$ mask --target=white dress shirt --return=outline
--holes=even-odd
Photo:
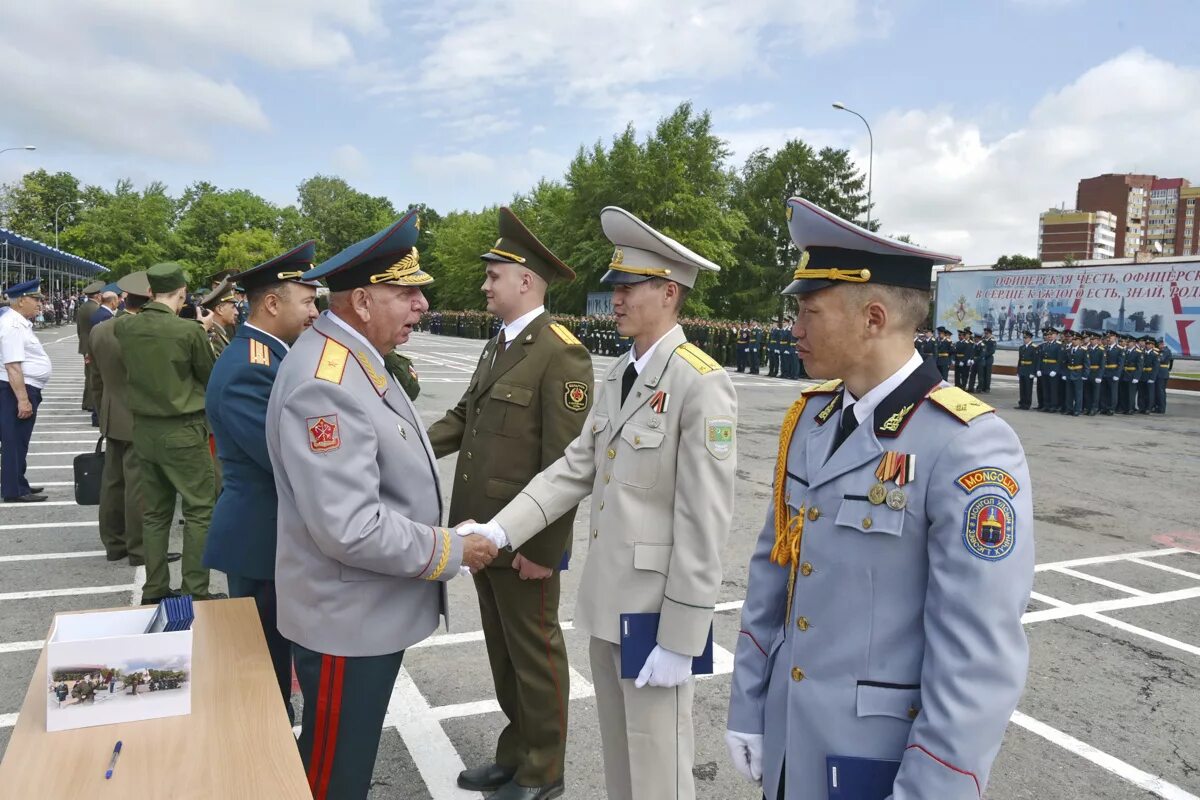
[[[0,360],[6,365],[20,362],[25,383],[39,389],[44,388],[51,376],[52,368],[51,363],[40,341],[34,333],[32,322],[13,310],[0,316]],[[7,370],[0,371],[0,381],[8,382]]]
[[[876,407],[922,365],[923,359],[915,350],[909,360],[899,369],[881,383],[869,391],[861,398],[854,400],[847,389],[843,414],[852,409],[857,421],[861,424],[872,415]]]
[[[503,338],[505,350],[514,343],[523,331],[531,322],[545,311],[544,306],[541,305],[521,316],[509,324],[502,325],[500,332]],[[493,354],[493,365],[501,350],[498,346]]]
[[[633,363],[636,372],[639,376],[653,356],[658,344],[672,332],[680,327],[677,323],[661,337],[657,340],[647,349],[646,353],[636,357]],[[631,346],[631,356],[636,356],[636,348]]]

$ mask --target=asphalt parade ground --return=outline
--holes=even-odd
[[[1025,623],[1032,650],[1027,689],[1007,734],[986,795],[991,800],[1047,800],[1153,798],[1200,800],[1200,505],[1200,395],[1171,391],[1166,416],[1069,417],[1016,410],[1016,379],[996,375],[992,393],[983,397],[1019,432],[1029,458],[1034,494],[1037,576]],[[40,332],[56,370],[44,396],[30,451],[28,480],[47,489],[45,503],[0,505],[0,750],[5,748],[54,612],[128,605],[139,600],[144,570],[106,561],[98,536],[96,508],[75,506],[71,484],[73,455],[95,449],[98,432],[79,408],[83,377],[74,335],[67,327]],[[371,798],[479,798],[454,786],[458,770],[489,761],[503,720],[493,695],[472,582],[456,578],[450,585],[454,625],[408,651],[388,709]],[[724,551],[725,577],[716,620],[715,675],[699,680],[695,705],[697,793],[714,800],[762,797],[728,762],[723,741],[729,682],[750,553],[766,512],[780,420],[804,383],[734,373],[739,399],[738,483],[734,525]],[[577,516],[573,566],[564,574],[561,610],[572,670],[566,798],[589,800],[604,797],[600,744],[585,638],[571,626],[580,567],[586,554],[587,500]],[[428,424],[457,402],[478,359],[483,342],[417,333],[405,349],[413,357],[423,385],[417,406]],[[447,499],[454,465],[452,456],[439,463]],[[214,572],[212,591],[225,591],[224,577]],[[598,376],[612,359],[593,357]],[[929,475],[925,479],[952,482],[956,476]],[[177,525],[171,549],[182,546]]]

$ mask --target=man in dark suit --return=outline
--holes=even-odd
[[[1039,356],[1038,345],[1033,343],[1033,333],[1027,330],[1023,332],[1023,342],[1018,351],[1017,373],[1019,382],[1019,402],[1017,409],[1028,410],[1032,407],[1033,387],[1038,365]]]
[[[459,452],[449,522],[491,519],[539,472],[557,461],[580,432],[591,405],[593,378],[591,359],[584,347],[565,326],[552,323],[543,305],[548,283],[571,280],[575,273],[538,240],[508,208],[500,208],[499,241],[482,257],[488,274],[483,285],[488,310],[504,320],[498,336],[488,343],[462,400],[427,431],[437,457]],[[561,565],[569,549],[574,516],[573,510],[549,525],[513,553],[504,553],[474,576],[497,698],[509,722],[498,738],[494,762],[461,772],[457,784],[467,790],[491,792],[497,800],[559,796],[563,787],[569,690],[566,649],[558,619]]]
[[[209,423],[214,434],[223,477],[222,491],[215,504],[204,555],[204,566],[226,573],[230,596],[254,598],[288,716],[294,723],[294,710],[291,704],[291,644],[279,633],[276,623],[275,562],[276,550],[277,492],[266,440],[267,407],[276,374],[289,348],[316,317],[316,284],[300,281],[297,276],[311,268],[316,242],[310,241],[236,276],[250,298],[250,316],[221,353],[210,376],[205,399]]]

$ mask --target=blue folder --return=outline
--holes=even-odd
[[[827,756],[828,800],[885,800],[893,794],[893,786],[900,767],[900,761],[870,758],[842,756]]]
[[[621,679],[636,679],[650,654],[656,645],[660,614],[648,612],[646,613],[624,613],[620,615]],[[713,670],[713,632],[711,625],[705,647],[702,653],[693,659],[692,674],[711,674]]]

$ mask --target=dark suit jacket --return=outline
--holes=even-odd
[[[578,436],[591,404],[593,387],[592,361],[586,349],[562,325],[553,330],[548,312],[536,317],[492,364],[498,340],[488,341],[468,388],[458,404],[427,432],[437,458],[459,451],[448,523],[456,524],[471,518],[484,523],[501,510],[533,477],[562,456],[566,446]],[[557,520],[518,549],[525,557],[542,566],[557,567],[570,545],[574,511]],[[511,553],[501,552],[491,567],[511,567]]]

